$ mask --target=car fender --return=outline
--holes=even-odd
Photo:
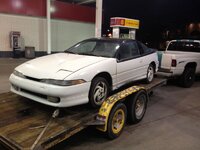
[[[84,79],[85,81],[90,82],[91,82],[94,77],[98,74],[104,72],[105,72],[109,73],[114,81],[115,81],[116,77],[116,59],[112,58],[107,58],[109,59],[106,59],[102,61],[91,65],[81,69],[73,73],[64,79],[67,80]]]

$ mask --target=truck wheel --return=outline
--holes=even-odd
[[[147,83],[151,83],[153,81],[154,77],[154,66],[151,64],[150,64],[147,70],[147,76],[146,81]]]
[[[108,120],[107,131],[107,135],[109,139],[114,139],[118,137],[120,137],[118,136],[122,133],[125,123],[126,123],[127,109],[125,105],[126,104],[120,103],[119,103],[115,105],[112,109],[110,113],[109,119]]]
[[[192,86],[195,80],[195,68],[191,68],[187,67],[187,69],[186,67],[183,73],[180,78],[180,85],[186,88],[188,88]]]
[[[95,108],[100,107],[104,100],[108,97],[109,91],[109,85],[107,81],[105,81],[107,80],[101,77],[97,77],[93,79],[89,93],[89,101],[92,107]]]
[[[142,90],[140,91],[135,94],[131,95],[129,100],[128,103],[129,103],[128,106],[129,106],[128,109],[128,119],[129,123],[133,124],[136,123],[140,122],[143,118],[145,114],[147,106],[148,99],[147,98],[147,93],[144,91]]]

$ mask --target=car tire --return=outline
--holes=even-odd
[[[138,92],[137,93],[130,96],[128,100],[128,108],[127,106],[128,112],[128,121],[130,124],[134,124],[140,122],[143,118],[145,114],[147,106],[148,99],[147,97],[147,93],[143,90],[142,90]]]
[[[106,79],[102,77],[97,77],[95,78],[94,78],[91,84],[91,87],[89,93],[89,101],[90,105],[94,108],[96,108],[100,107],[103,102],[108,96],[110,91],[109,89],[109,85]]]
[[[179,82],[182,87],[188,88],[192,86],[195,80],[195,68],[192,68],[189,67],[185,68],[185,69],[183,73],[180,78]]]
[[[120,103],[115,104],[115,105],[112,109],[109,116],[108,120],[107,129],[106,134],[107,132],[107,137],[110,139],[114,139],[120,136],[120,134],[121,134],[126,123],[127,113],[127,109],[125,105],[126,104],[124,104],[120,102]]]
[[[147,70],[146,84],[147,83],[151,83],[153,81],[154,77],[154,72],[155,74],[154,70],[154,66],[151,64],[150,64]]]

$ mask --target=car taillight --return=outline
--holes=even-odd
[[[176,67],[177,63],[176,59],[172,59],[171,65],[172,67]]]

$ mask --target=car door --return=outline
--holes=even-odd
[[[117,57],[118,61],[117,62],[117,83],[118,87],[131,81],[136,80],[141,73],[141,68],[143,61],[140,57],[140,54],[136,41],[132,40],[130,40],[123,43],[118,52]]]
[[[142,61],[141,72],[142,70],[141,75],[145,75],[147,74],[147,70],[149,66],[149,64],[150,64],[152,60],[150,59],[154,58],[149,55],[153,52],[153,50],[149,48],[142,43],[141,42],[137,42],[141,57]]]

